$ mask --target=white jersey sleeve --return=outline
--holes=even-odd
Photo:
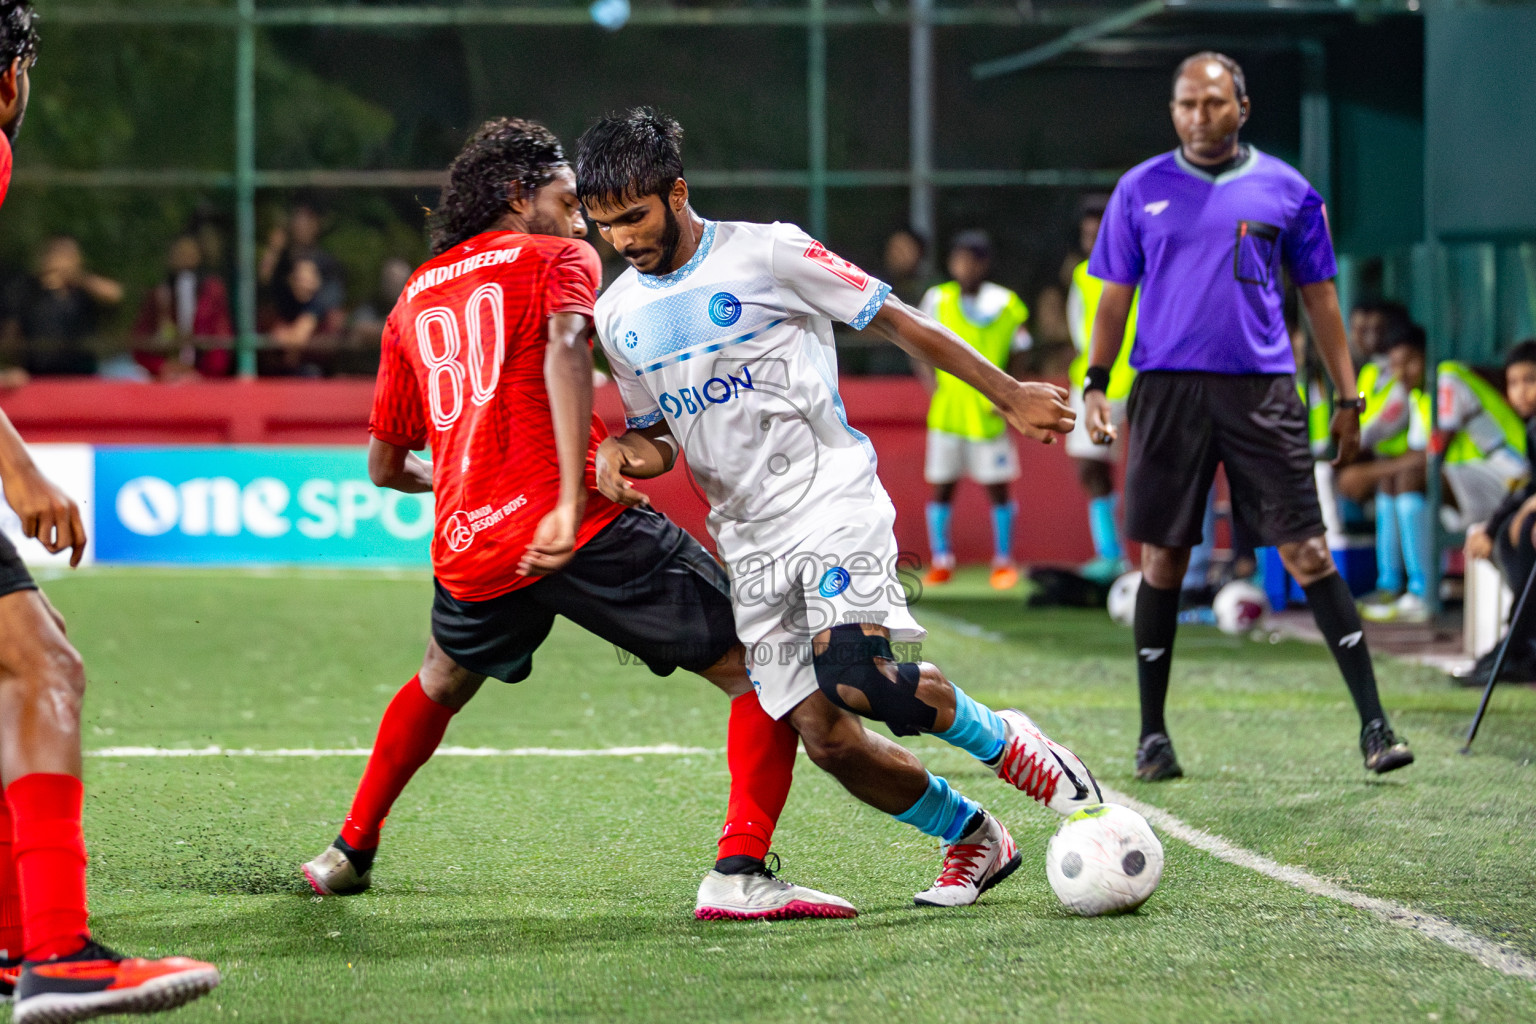
[[[1070,335],[1077,352],[1081,353],[1087,349],[1091,339],[1084,336],[1084,325],[1085,305],[1083,297],[1075,281],[1068,290],[1066,301],[1066,317]]]
[[[613,379],[618,388],[625,412],[626,427],[633,430],[651,426],[662,421],[663,415],[655,397],[636,374],[634,367],[620,354],[619,347],[606,328],[603,315],[598,313],[598,335],[613,372]]]
[[[851,263],[835,255],[795,225],[776,222],[772,227],[771,272],[781,300],[787,311],[826,317],[862,331],[874,319],[890,293],[889,286]]]

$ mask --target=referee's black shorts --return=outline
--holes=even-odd
[[[1218,463],[1223,465],[1229,482],[1234,520],[1257,543],[1270,547],[1324,535],[1307,427],[1307,414],[1291,374],[1230,375],[1205,372],[1149,371],[1138,375],[1126,404],[1129,427],[1125,527],[1129,539],[1172,549],[1199,544],[1207,498]]]
[[[6,537],[0,534],[0,597],[26,590],[36,590],[38,587],[14,546]]]
[[[461,667],[513,684],[530,675],[533,656],[560,615],[641,660],[656,674],[666,676],[679,667],[698,672],[718,662],[737,642],[727,578],[720,566],[694,539],[665,516],[645,508],[628,508],[584,545],[562,570],[527,586],[485,601],[459,601],[437,583],[432,613],[432,633],[439,646]]]

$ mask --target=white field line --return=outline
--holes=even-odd
[[[105,759],[231,757],[279,758],[366,757],[372,752],[369,748],[283,748],[273,749],[205,747],[201,748],[169,748],[138,746],[124,746],[87,750],[85,756]],[[650,746],[635,746],[587,749],[536,747],[502,749],[498,748],[451,746],[439,747],[433,757],[562,757],[566,758],[694,755],[719,754],[718,749],[662,744]]]
[[[1106,798],[1134,809],[1164,833],[1230,864],[1251,870],[1291,886],[1344,903],[1374,915],[1387,923],[1415,931],[1473,957],[1485,966],[1515,977],[1536,983],[1536,961],[1512,948],[1474,934],[1446,919],[1418,911],[1393,901],[1360,894],[1318,877],[1300,868],[1282,864],[1261,854],[1238,846],[1220,836],[1189,825],[1168,812],[1126,795],[1104,788]]]
[[[1253,871],[1293,887],[1355,907],[1393,925],[1409,929],[1447,945],[1504,974],[1536,982],[1536,961],[1512,948],[1474,934],[1448,920],[1387,900],[1361,894],[1237,845],[1220,836],[1188,824],[1166,811],[1105,787],[1104,794],[1111,801],[1132,808],[1167,835],[1233,865]],[[87,751],[85,756],[108,759],[226,757],[283,758],[366,757],[371,752],[366,748],[285,748],[273,749],[205,747],[192,749],[124,746]],[[434,756],[461,757],[551,757],[560,758],[719,755],[719,749],[664,744],[658,745],[584,749],[540,747],[500,748],[451,746],[439,748]]]

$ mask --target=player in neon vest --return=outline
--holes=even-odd
[[[949,538],[954,486],[965,475],[986,488],[991,503],[994,551],[990,581],[993,589],[1008,590],[1020,581],[1010,550],[1015,507],[1009,487],[1019,474],[1017,455],[1005,423],[990,401],[976,389],[948,373],[918,363],[918,372],[931,394],[924,479],[934,488],[926,510],[932,565],[925,582],[939,584],[949,581],[955,562]],[[1026,325],[1029,310],[1015,292],[987,280],[993,248],[985,232],[967,231],[955,236],[947,266],[955,279],[927,290],[920,308],[954,332],[995,365],[1005,369],[1032,344]]]
[[[1096,445],[1087,430],[1082,398],[1084,378],[1089,364],[1089,341],[1105,283],[1089,273],[1086,258],[1074,268],[1067,300],[1067,320],[1077,355],[1069,367],[1070,402],[1079,415],[1077,424],[1066,440],[1066,451],[1075,461],[1080,483],[1089,498],[1089,523],[1096,557],[1080,569],[1083,576],[1106,585],[1128,569],[1117,523],[1118,498],[1112,469],[1120,459],[1121,445]],[[1133,299],[1122,347],[1113,365],[1106,393],[1117,424],[1123,423],[1126,398],[1136,373],[1129,363],[1134,341],[1138,300]],[[1083,252],[1091,251],[1101,223],[1103,207],[1101,203],[1085,206],[1080,222],[1080,242]]]

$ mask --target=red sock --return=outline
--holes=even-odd
[[[718,858],[742,855],[763,859],[769,850],[776,822],[785,804],[791,786],[798,736],[787,718],[775,721],[761,707],[756,692],[752,691],[734,698],[731,703],[727,742],[727,758],[731,781],[727,818],[718,847]]]
[[[78,951],[89,937],[86,895],[86,852],[82,829],[83,787],[80,780],[70,775],[35,773],[17,779],[4,791],[14,829],[13,854],[21,898],[27,960],[41,960]]]
[[[0,798],[0,959],[20,959],[24,952],[20,892],[12,851],[13,827],[8,805]]]
[[[455,710],[439,704],[426,695],[416,675],[393,698],[382,719],[374,746],[341,833],[341,838],[356,850],[377,848],[381,827],[394,802],[417,770],[428,761],[440,743]]]

